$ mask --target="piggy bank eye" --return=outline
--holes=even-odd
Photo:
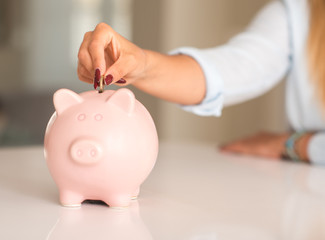
[[[79,114],[77,118],[79,121],[82,121],[86,119],[86,115],[84,114]]]
[[[96,121],[101,121],[103,118],[104,117],[100,114],[96,114],[94,117]]]

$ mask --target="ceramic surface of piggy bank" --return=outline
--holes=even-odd
[[[101,200],[113,207],[121,207],[128,206],[132,197],[137,196],[141,184],[150,173],[156,161],[158,150],[158,138],[154,123],[149,113],[143,105],[138,101],[130,90],[123,88],[116,91],[110,90],[100,93],[96,91],[90,91],[78,94],[66,89],[60,89],[55,93],[53,98],[55,110],[47,126],[44,142],[44,151],[49,170],[59,189],[61,204],[65,206],[79,206],[85,199]]]

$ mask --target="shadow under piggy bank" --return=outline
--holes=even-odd
[[[118,240],[128,240],[132,239],[151,240],[153,239],[150,233],[139,215],[139,207],[137,201],[132,201],[130,206],[128,208],[118,209],[108,208],[102,205],[85,203],[82,208],[71,208],[61,207],[60,212],[60,216],[59,218],[49,233],[47,239],[53,240],[76,239],[94,239],[99,240],[103,239]]]

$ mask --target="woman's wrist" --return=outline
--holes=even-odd
[[[150,57],[151,51],[145,49],[141,49],[141,50],[143,53],[143,67],[141,72],[142,73],[137,76],[136,77],[136,81],[134,82],[142,81],[140,80],[145,80],[149,78],[151,78],[147,76],[150,75],[150,68],[153,68],[150,65],[152,61],[151,59],[150,61],[151,55]]]
[[[142,60],[143,60],[143,67],[141,73],[137,75],[134,82],[132,82],[133,85],[140,88],[144,86],[145,87],[150,86],[150,80],[156,78],[157,75],[160,75],[156,72],[159,72],[159,64],[156,64],[162,61],[161,60],[161,56],[162,54],[148,50],[144,49],[142,49],[144,57]]]

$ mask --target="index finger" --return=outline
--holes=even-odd
[[[92,37],[89,44],[88,49],[90,55],[92,60],[94,69],[99,69],[101,74],[102,74],[106,71],[105,50],[111,42],[112,40],[112,31],[113,31],[111,27],[104,23],[99,23],[101,24],[98,24],[93,32]]]

